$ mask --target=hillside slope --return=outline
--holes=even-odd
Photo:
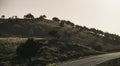
[[[74,25],[72,22],[64,20],[56,21],[58,20],[54,21],[56,20],[50,20],[42,18],[43,19],[37,18],[33,18],[35,19],[0,19],[0,37],[38,37],[42,38],[40,37],[49,38],[56,38],[60,40],[63,40],[69,43],[76,44],[84,45],[87,46],[91,47],[96,50],[101,51],[114,51],[119,50],[120,42],[120,37],[117,35],[104,32],[103,31],[92,28],[88,28],[84,26]],[[113,49],[117,48],[116,49],[116,50]]]
[[[0,38],[1,36],[0,43],[0,56],[1,61],[6,63],[8,61],[12,59],[7,60],[9,59],[6,58],[13,58],[15,55],[16,57],[16,48],[23,43],[25,43],[27,40],[24,38],[42,38],[49,39],[46,41],[48,41],[42,48],[44,49],[42,53],[38,53],[36,57],[39,60],[43,62],[44,60],[45,64],[57,62],[61,62],[70,60],[79,58],[80,57],[86,56],[103,53],[108,52],[115,52],[120,51],[120,36],[118,36],[118,35],[105,32],[102,31],[94,28],[88,28],[84,26],[76,25],[73,23],[69,21],[56,19],[48,20],[50,19],[40,18],[35,18],[33,19],[0,19]],[[10,55],[11,57],[9,57]],[[42,59],[39,59],[40,58]]]

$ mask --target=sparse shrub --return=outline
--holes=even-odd
[[[60,21],[60,19],[56,17],[53,17],[52,20],[58,22]]]

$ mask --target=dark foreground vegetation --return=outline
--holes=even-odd
[[[21,19],[16,16],[10,17],[7,20],[3,14],[0,20],[0,38],[1,36],[0,43],[0,66],[14,66],[18,65],[29,66],[45,66],[48,64],[54,63],[67,61],[69,60],[76,59],[80,57],[98,54],[109,52],[115,52],[120,51],[120,36],[106,32],[93,28],[88,28],[85,26],[76,25],[73,23],[69,21],[65,20],[60,20],[59,18],[55,17],[54,16],[52,20],[46,19],[46,15],[41,15],[40,17],[36,18],[31,14],[26,14],[28,15],[24,15],[24,19]],[[9,37],[13,38],[17,37],[18,38],[14,40],[8,39],[3,39]],[[43,38],[44,39],[36,40],[31,38]],[[23,39],[25,38],[29,38],[31,39],[25,40]]]
[[[12,43],[8,43],[12,41],[10,41],[6,43],[7,42],[2,42],[5,44],[1,44],[1,51],[0,55],[1,54],[0,58],[1,63],[0,64],[4,66],[6,66],[7,63],[7,66],[14,66],[18,65],[31,66],[47,66],[45,65],[59,62],[62,62],[70,60],[79,58],[80,57],[87,56],[91,55],[100,54],[100,52],[86,46],[74,44],[68,44],[63,41],[58,40],[54,39],[50,40],[41,40],[37,41],[39,40],[28,39],[26,42],[14,43],[16,44]]]

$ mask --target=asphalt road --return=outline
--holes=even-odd
[[[120,52],[116,52],[116,53],[103,54],[101,55],[93,56],[81,59],[69,62],[67,62],[56,66],[94,66],[104,62],[110,60],[118,58],[120,58]]]

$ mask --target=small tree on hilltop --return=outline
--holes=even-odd
[[[56,17],[53,17],[52,20],[58,22],[60,21],[60,19]]]
[[[17,18],[19,17],[15,16],[14,15],[15,19],[19,19]]]
[[[46,15],[42,15],[38,18],[43,19],[47,18],[46,17]]]
[[[4,19],[5,17],[5,15],[2,15],[1,18]]]
[[[24,15],[24,18],[27,19],[34,19],[34,16],[30,13],[26,14],[28,15]]]

